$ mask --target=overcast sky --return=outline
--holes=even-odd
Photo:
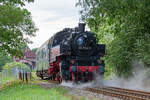
[[[55,33],[62,30],[64,28],[69,27],[74,27],[78,25],[79,19],[79,9],[75,7],[75,4],[77,0],[35,0],[35,2],[33,3],[27,4],[26,7],[32,14],[33,20],[38,28],[39,28],[39,30],[36,34],[36,37],[30,39],[33,41],[33,44],[28,45],[32,48],[39,47]]]

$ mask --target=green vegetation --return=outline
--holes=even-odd
[[[10,56],[5,55],[4,53],[0,52],[0,72],[2,69],[3,65],[5,65],[7,63],[12,62],[12,57]]]
[[[44,88],[43,86],[50,83],[47,83],[47,81],[43,81],[37,80],[36,81],[37,77],[36,75],[35,77],[36,79],[28,82],[29,83],[23,82],[22,81],[15,79],[17,80],[13,81],[15,80],[7,82],[7,84],[0,84],[0,99],[5,100],[88,100],[84,98],[85,97],[79,96],[78,97],[68,94],[68,90],[63,87],[58,87]],[[44,83],[42,87],[41,88],[40,84]],[[92,100],[98,100],[94,98],[93,98]]]
[[[17,80],[17,78],[13,76],[6,76],[8,77],[5,76],[4,78],[3,74],[0,78],[0,85],[3,85],[9,82],[12,82]],[[0,72],[0,76],[1,74],[3,72]],[[3,77],[2,78],[2,76],[3,76]]]
[[[10,3],[15,5],[19,5],[24,6],[26,1],[27,2],[29,3],[30,2],[34,2],[34,0],[0,0],[0,4],[1,3],[5,4]]]
[[[22,63],[18,62],[10,62],[12,63],[8,63],[4,65],[3,69],[0,73],[0,82],[1,84],[5,84],[5,83],[14,81],[18,80],[19,74],[17,71],[15,74],[14,70],[16,69],[21,70],[28,72],[31,72],[30,68],[26,65]]]
[[[4,65],[3,69],[10,69],[11,71],[12,68],[16,68],[21,69],[27,71],[32,71],[30,69],[26,64],[18,62],[10,62],[12,63],[8,63]]]
[[[5,54],[9,54],[15,56],[21,57],[22,55],[22,53],[20,49],[24,43],[25,44],[30,43],[29,37],[35,36],[35,31],[36,33],[37,29],[35,26],[34,22],[32,20],[31,13],[26,9],[22,7],[26,5],[24,4],[27,2],[32,2],[35,0],[0,0],[0,34],[0,52],[4,52]],[[24,37],[25,35],[26,37],[26,38]]]
[[[2,70],[4,65],[8,63],[13,62],[13,57],[11,55],[7,54],[4,52],[0,52],[0,72]],[[27,44],[22,44],[21,43],[20,48],[19,50],[22,52],[25,51],[26,48],[29,48]]]
[[[60,87],[58,88],[54,88],[46,89],[41,87],[37,85],[25,84],[23,84],[19,82],[20,83],[16,82],[18,83],[12,83],[12,85],[6,86],[0,90],[0,96],[2,100],[72,100],[70,96],[65,96],[65,94],[67,93],[67,89],[66,91],[65,89]]]
[[[132,73],[132,62],[136,60],[142,61],[147,67],[150,67],[150,58],[149,60],[150,54],[150,12],[149,14],[150,8],[150,1],[148,0],[79,0],[79,1],[76,6],[79,6],[83,8],[81,12],[82,18],[84,20],[86,20],[91,30],[97,34],[99,39],[99,43],[103,43],[107,44],[107,55],[105,59],[107,68],[105,68],[110,70],[108,71],[112,71],[114,72],[119,76],[129,77]]]

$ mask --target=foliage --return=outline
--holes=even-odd
[[[0,70],[3,68],[1,67],[7,63],[12,62],[12,57],[4,54],[3,52],[0,52]]]
[[[73,100],[69,97],[67,97],[64,95],[66,92],[67,91],[63,88],[54,88],[46,89],[36,85],[27,84],[23,84],[17,83],[16,84],[12,84],[12,85],[5,88],[0,91],[0,96],[2,100],[11,100],[9,99],[14,100]]]
[[[37,29],[35,26],[34,22],[32,20],[31,13],[26,9],[20,6],[24,6],[25,5],[25,1],[30,2],[34,0],[0,0],[0,34],[0,52],[2,52],[2,51],[6,54],[8,54],[21,57],[22,55],[22,53],[20,49],[21,48],[23,44],[30,43],[32,43],[31,42],[28,37],[31,36],[29,37],[35,36],[35,31],[36,33]]]
[[[23,82],[19,80],[14,80],[16,81],[7,82],[9,83],[0,85],[0,91],[3,91],[1,90],[6,89],[10,87],[11,86],[13,86],[17,84],[21,84]]]
[[[30,68],[25,64],[18,62],[10,62],[12,63],[8,63],[4,65],[3,69],[9,69],[16,68],[28,71],[30,71]]]
[[[1,76],[0,85],[3,85],[9,82],[12,82],[17,80],[17,77],[13,76],[5,76],[3,75]],[[1,74],[3,72],[0,72],[0,76]]]
[[[131,75],[132,75],[132,65],[131,67],[132,62],[136,59],[141,60],[145,65],[149,67],[150,63],[150,58],[149,60],[150,54],[150,23],[150,12],[149,14],[150,8],[150,1],[148,0],[79,0],[78,4],[77,5],[82,7],[83,8],[81,12],[82,16],[82,19],[87,21],[88,24],[92,31],[96,32],[98,34],[98,38],[100,39],[99,43],[106,43],[107,45],[107,51],[106,64],[108,67],[112,67],[117,74],[119,76],[123,76],[127,77]]]
[[[9,63],[13,61],[13,57],[9,55],[7,55],[3,52],[0,52],[0,71],[1,71],[3,66],[7,63]],[[20,46],[20,50],[23,52],[26,48],[30,48],[25,44],[21,44]]]
[[[0,3],[6,4],[9,3],[16,5],[18,5],[25,6],[25,2],[29,2],[27,3],[32,2],[34,2],[34,0],[0,0]]]

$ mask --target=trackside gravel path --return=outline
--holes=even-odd
[[[70,95],[74,96],[78,98],[79,97],[82,97],[86,99],[84,100],[122,100],[114,97],[108,96],[106,96],[101,94],[95,93],[88,91],[84,91],[86,90],[82,88],[78,88],[66,86],[62,86],[59,84],[50,83],[46,82],[39,82],[41,83],[36,83],[36,85],[40,85],[42,87],[47,89],[51,88],[62,87],[66,89],[67,91],[68,89],[68,95]],[[78,100],[80,99],[76,99]]]

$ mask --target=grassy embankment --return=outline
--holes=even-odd
[[[44,82],[48,83],[47,82],[46,80],[42,81],[36,76],[34,72],[32,72],[32,80],[29,80],[29,81],[27,84],[24,80],[24,82],[18,79],[16,79],[9,77],[3,78],[3,84],[0,84],[0,100],[87,100],[81,96],[76,97],[72,95],[68,95],[68,93],[69,91],[62,87],[60,87],[50,88],[46,89],[36,84],[40,84]],[[94,97],[92,100],[96,100]]]
[[[43,81],[41,81],[37,80],[34,74],[32,74],[33,76],[33,80],[28,82],[28,83],[23,82],[18,80],[14,81],[11,81],[12,80],[6,79],[5,80],[6,84],[1,84],[0,87],[0,100],[86,100],[82,97],[75,97],[71,95],[68,95],[68,90],[64,89],[63,87],[53,88],[46,89],[38,85],[33,85],[41,82],[45,82]],[[8,80],[10,81],[8,82]]]
[[[0,87],[4,86],[3,85],[8,83],[11,82],[18,80],[17,77],[12,76],[8,75],[10,76],[4,76],[0,71]]]
[[[2,88],[0,90],[0,100],[77,100],[72,98],[74,97],[70,96],[66,96],[67,92],[68,91],[63,88],[59,87],[60,88],[54,88],[46,89],[41,87],[37,85],[28,84],[24,84],[20,82],[13,82],[8,85],[6,85]]]

